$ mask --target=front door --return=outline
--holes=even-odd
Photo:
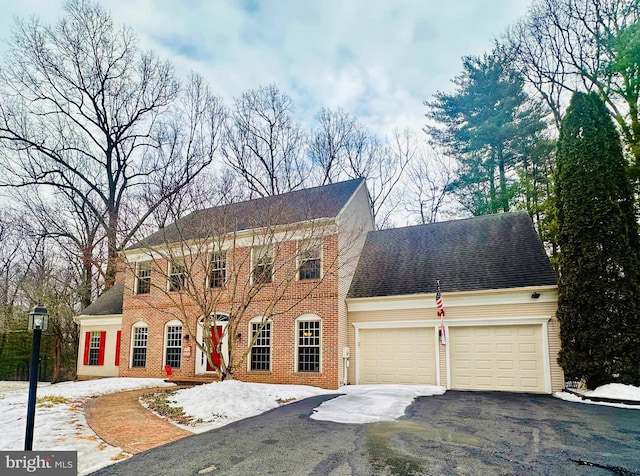
[[[228,318],[226,315],[218,314],[212,317],[211,326],[211,337],[214,348],[211,352],[211,359],[215,366],[220,366],[223,356],[228,353],[228,345],[226,333],[226,327],[228,324]],[[215,372],[215,367],[210,364],[206,354],[198,348],[196,352],[196,374],[202,374]],[[198,323],[197,336],[198,342],[204,343],[204,323],[202,317]],[[216,352],[215,347],[221,341],[220,355]]]

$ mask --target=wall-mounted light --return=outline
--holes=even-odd
[[[241,333],[237,333],[235,337],[236,342],[241,342],[242,338],[242,334]]]
[[[189,341],[190,337],[188,334],[183,336],[183,340],[186,342]]]
[[[531,298],[536,299],[538,299],[541,295],[540,293],[536,292],[535,292],[531,294]]]

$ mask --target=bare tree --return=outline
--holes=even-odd
[[[346,179],[366,177],[370,189],[372,209],[378,227],[384,227],[388,225],[391,216],[398,206],[400,201],[394,195],[406,168],[415,153],[413,142],[414,138],[410,131],[394,131],[391,141],[383,141],[347,113],[341,110],[333,111],[323,108],[316,117],[318,123],[308,144],[308,153],[316,170],[320,172],[320,182],[324,184]]]
[[[451,192],[450,187],[454,180],[455,172],[452,159],[439,154],[433,150],[427,151],[420,149],[407,169],[407,182],[404,192],[404,199],[405,209],[414,216],[418,217],[419,223],[423,224],[437,222],[444,212]]]
[[[636,165],[640,164],[640,61],[637,56],[638,38],[640,31],[640,4],[634,0],[539,0],[534,5],[527,16],[506,34],[506,46],[525,78],[538,92],[552,110],[556,125],[559,126],[562,112],[572,92],[579,90],[596,91],[605,102],[620,130],[624,140],[634,158]]]
[[[236,99],[225,128],[222,153],[228,166],[244,179],[253,197],[265,197],[301,188],[308,178],[309,168],[303,152],[304,135],[300,127],[292,118],[293,106],[291,98],[282,92],[274,85],[248,91]]]
[[[345,164],[345,159],[349,154],[349,150],[353,147],[354,137],[357,133],[358,125],[355,119],[341,109],[334,111],[324,108],[316,115],[317,125],[309,140],[308,153],[314,168],[319,171],[321,176],[318,182],[322,184],[332,183],[340,180]]]
[[[115,279],[118,250],[125,246],[153,211],[171,196],[178,192],[211,163],[218,139],[217,131],[222,118],[220,104],[210,93],[199,77],[192,75],[182,95],[171,64],[161,61],[151,53],[139,51],[134,34],[129,28],[115,26],[109,14],[93,3],[77,0],[66,4],[67,15],[54,26],[41,25],[37,20],[18,22],[0,73],[0,134],[2,165],[0,185],[21,188],[48,185],[67,194],[74,201],[80,200],[100,223],[107,241],[106,288],[110,287]]]

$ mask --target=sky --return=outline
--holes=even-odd
[[[524,15],[531,4],[531,0],[457,0],[453,2],[438,0],[216,0],[104,0],[100,3],[120,23],[126,23],[135,30],[143,48],[152,50],[175,65],[177,73],[184,77],[191,71],[200,72],[227,104],[246,91],[273,83],[291,97],[296,108],[295,117],[306,127],[312,126],[314,116],[322,107],[341,108],[381,135],[389,135],[393,129],[411,128],[417,132],[424,126],[425,100],[430,100],[436,91],[452,91],[451,79],[460,73],[462,56],[479,55],[491,50],[493,40]],[[0,40],[7,41],[16,16],[24,19],[36,14],[43,23],[53,23],[63,14],[62,1],[38,0],[23,0],[4,4],[0,22]],[[2,43],[0,54],[7,49]]]
[[[407,408],[417,396],[441,395],[446,392],[443,387],[427,385],[355,385],[343,386],[337,391],[308,386],[246,383],[234,380],[228,380],[175,391],[170,400],[173,406],[180,407],[198,423],[191,426],[178,425],[194,433],[199,433],[259,414],[279,406],[283,401],[290,402],[320,394],[343,394],[335,398],[325,401],[315,408],[311,418],[318,420],[355,424],[361,424],[395,420],[404,415]],[[51,406],[37,406],[35,415],[33,451],[78,451],[78,474],[83,475],[131,456],[102,441],[87,424],[84,414],[84,404],[90,397],[123,391],[163,386],[175,386],[160,379],[118,378],[106,378],[97,380],[64,382],[53,385],[40,382],[36,396],[51,402]],[[28,390],[28,382],[0,382],[0,450],[23,451]],[[640,387],[609,383],[585,394],[615,399],[640,401]],[[591,402],[565,392],[558,392],[554,396],[574,403],[607,405],[640,410],[640,405]],[[63,397],[54,399],[45,397]]]

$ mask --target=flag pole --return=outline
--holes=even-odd
[[[441,345],[446,346],[447,344],[446,331],[444,323],[445,310],[444,309],[441,293],[440,281],[439,278],[436,282],[436,302],[437,316],[441,319],[439,331],[440,343]]]

